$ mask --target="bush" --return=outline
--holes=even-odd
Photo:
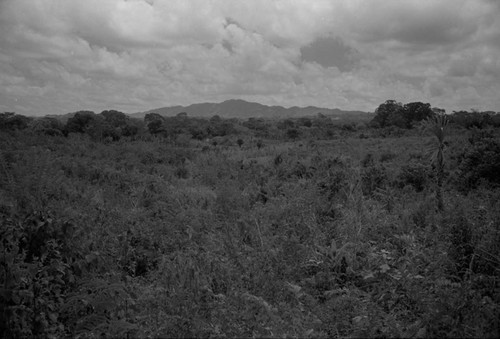
[[[490,138],[475,142],[472,148],[462,154],[462,160],[458,168],[458,172],[456,178],[456,182],[459,189],[465,192],[467,192],[477,187],[482,182],[496,186],[500,185],[500,176],[497,174],[500,173],[500,144],[497,140]]]
[[[397,185],[401,188],[407,185],[411,185],[417,192],[421,192],[426,188],[430,181],[432,177],[432,173],[428,167],[417,163],[412,163],[414,164],[409,164],[402,167],[397,177],[396,181]]]
[[[287,130],[286,133],[287,138],[290,139],[294,140],[298,138],[299,138],[300,134],[299,130],[298,130],[295,128],[291,128]]]
[[[55,118],[45,117],[33,120],[30,127],[33,131],[37,133],[44,134],[52,136],[59,136],[63,134],[64,126],[62,122]]]
[[[381,165],[375,166],[372,165],[362,169],[361,175],[361,179],[362,189],[364,195],[370,196],[374,193],[376,189],[380,188],[384,188],[388,178],[385,168]]]
[[[380,162],[385,162],[390,161],[396,158],[397,158],[397,154],[394,153],[390,151],[385,151],[387,152],[383,152],[380,156]]]
[[[366,168],[374,165],[374,159],[373,154],[369,153],[362,159],[361,163],[362,167]]]

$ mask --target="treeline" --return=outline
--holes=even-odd
[[[204,140],[239,135],[252,135],[258,138],[294,140],[301,138],[332,139],[345,132],[352,132],[366,127],[366,123],[338,120],[319,113],[315,116],[310,117],[292,118],[277,120],[261,118],[250,118],[246,120],[228,119],[215,115],[208,119],[204,118],[190,117],[184,112],[180,113],[175,116],[166,117],[156,113],[149,113],[142,119],[133,118],[121,112],[114,110],[107,110],[97,114],[91,111],[81,111],[74,113],[65,123],[62,118],[51,117],[33,118],[8,112],[0,114],[0,130],[8,130],[12,131],[27,130],[37,133],[55,136],[67,136],[71,133],[86,134],[96,141],[116,141],[124,137],[161,137],[171,141],[182,139]]]
[[[99,114],[89,111],[81,111],[77,112],[70,118],[65,123],[60,119],[53,117],[34,118],[16,114],[12,112],[0,113],[0,130],[8,130],[12,131],[21,130],[30,130],[37,133],[55,136],[68,136],[69,133],[77,133],[88,134],[94,139],[99,140],[103,140],[107,139],[115,141],[124,136],[133,136],[139,133],[143,124],[141,120],[132,118],[121,112],[113,110],[105,110]]]
[[[91,111],[78,111],[65,121],[62,117],[51,117],[33,118],[11,112],[0,113],[0,130],[7,131],[29,130],[37,133],[54,136],[67,136],[71,133],[87,134],[95,141],[117,141],[124,137],[143,137],[158,136],[174,141],[180,139],[204,140],[235,135],[249,134],[258,138],[284,140],[309,139],[335,139],[351,132],[358,132],[360,138],[370,137],[402,136],[436,114],[445,111],[431,107],[430,103],[415,102],[403,104],[394,100],[387,100],[376,109],[373,118],[368,113],[366,121],[348,121],[319,113],[315,116],[296,118],[288,118],[277,120],[261,118],[250,118],[244,121],[236,119],[225,119],[215,114],[211,119],[192,117],[183,112],[171,117],[166,117],[156,113],[149,113],[142,119],[133,118],[122,112],[114,110],[106,110],[98,114]],[[490,127],[500,127],[500,114],[491,111],[483,112],[473,111],[456,111],[447,115],[451,125],[460,128],[472,129],[473,128],[482,129]]]
[[[418,123],[431,117],[437,113],[445,112],[438,108],[432,108],[429,103],[415,102],[403,104],[394,100],[387,100],[376,109],[375,116],[370,123],[369,126],[374,128],[395,127],[406,129],[410,129],[418,125]],[[475,128],[500,127],[500,114],[492,111],[480,112],[475,109],[470,112],[464,111],[456,111],[448,115],[449,123],[468,129]]]
[[[183,134],[189,136],[194,139],[201,140],[208,138],[220,136],[225,136],[238,133],[237,127],[238,123],[238,119],[223,119],[217,115],[216,115],[209,119],[197,118],[188,117],[187,113],[183,112],[171,117],[165,117],[155,113],[150,113],[145,116],[144,123],[149,133],[153,135],[159,135],[167,138],[171,138]]]

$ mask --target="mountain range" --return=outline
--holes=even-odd
[[[247,119],[252,117],[259,118],[291,118],[311,116],[315,116],[319,113],[334,118],[370,118],[373,116],[367,112],[357,111],[346,111],[338,109],[321,108],[313,106],[303,107],[299,107],[295,106],[288,108],[280,106],[269,106],[253,102],[249,102],[239,99],[232,99],[219,103],[200,103],[187,106],[174,106],[158,108],[143,112],[134,113],[130,114],[131,117],[142,118],[149,113],[156,113],[165,116],[174,116],[180,113],[184,112],[193,117],[204,117],[208,118],[217,115],[224,118],[234,118]]]

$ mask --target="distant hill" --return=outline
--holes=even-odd
[[[182,112],[186,113],[192,117],[211,117],[215,115],[226,118],[234,118],[247,119],[252,117],[259,118],[292,118],[310,116],[315,116],[319,113],[330,117],[349,120],[361,120],[370,119],[374,116],[366,112],[358,111],[345,111],[338,109],[319,108],[314,106],[302,107],[295,106],[288,108],[280,106],[269,106],[257,103],[244,101],[239,99],[236,100],[232,99],[219,103],[204,103],[194,104],[187,106],[175,106],[158,108],[143,112],[130,114],[130,116],[137,118],[142,118],[149,113],[157,113],[163,116],[174,116]]]

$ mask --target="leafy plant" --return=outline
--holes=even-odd
[[[444,167],[445,163],[444,158],[446,127],[448,124],[448,120],[444,110],[438,109],[434,109],[435,115],[427,120],[426,125],[426,129],[430,131],[436,137],[437,143],[432,151],[431,160],[436,170],[436,193],[437,207],[439,211],[444,210],[444,206],[442,193],[442,189],[444,177]]]
[[[414,188],[418,192],[420,192],[427,188],[429,182],[433,177],[433,175],[428,167],[418,163],[412,162],[401,167],[396,179],[396,183],[398,187],[402,188],[407,185],[409,185]]]
[[[482,182],[483,182],[489,185],[500,185],[500,180],[498,174],[500,171],[500,142],[492,138],[486,138],[479,141],[475,142],[473,146],[462,154],[462,159],[458,167],[455,180],[460,190],[467,192],[477,187]]]
[[[384,167],[380,165],[374,166],[376,165],[372,165],[362,169],[361,174],[361,178],[362,188],[363,194],[370,196],[378,189],[383,188],[386,184],[388,177],[386,171]]]

